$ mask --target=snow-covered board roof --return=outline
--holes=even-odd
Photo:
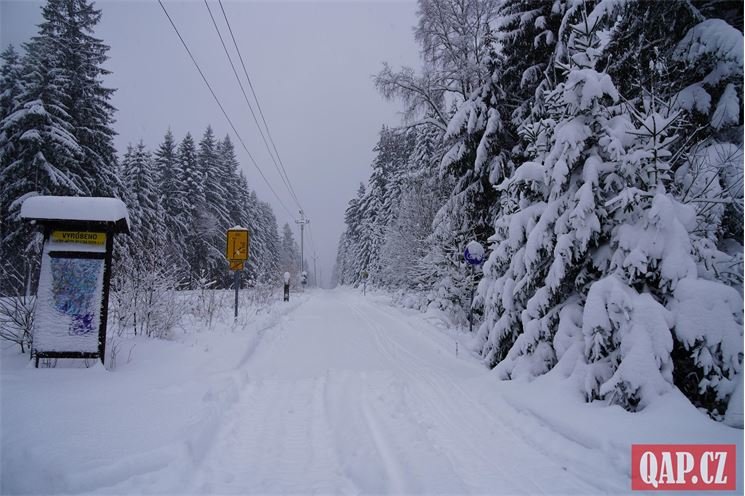
[[[129,232],[130,223],[126,206],[120,199],[109,197],[79,197],[57,196],[33,196],[24,201],[21,208],[21,218],[28,220],[47,221],[109,222],[114,224],[119,232]]]

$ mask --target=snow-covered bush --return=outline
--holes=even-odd
[[[16,344],[20,347],[21,353],[25,353],[26,349],[30,349],[32,337],[35,304],[36,298],[28,292],[18,294],[0,295],[0,340],[5,340]],[[0,278],[7,282],[9,287],[24,287],[24,279],[17,268],[4,264],[0,268]]]
[[[705,408],[718,418],[725,414],[728,399],[735,389],[738,375],[742,373],[743,333],[743,306],[741,294],[732,288],[721,283],[699,279],[688,278],[680,281],[675,290],[670,307],[675,317],[674,335],[676,339],[675,366],[676,385],[691,399],[694,405]]]
[[[672,314],[647,293],[640,294],[614,276],[609,276],[592,284],[586,299],[582,319],[582,330],[585,362],[584,391],[588,399],[604,398],[631,411],[643,408],[657,396],[672,389],[672,337],[670,331],[673,321]]]
[[[157,262],[151,254],[144,253],[145,260],[134,258],[123,259],[115,266],[110,299],[111,308],[110,317],[116,326],[116,331],[119,336],[130,334],[159,338],[168,338],[172,329],[179,323],[184,311],[184,305],[177,292],[178,282],[175,276],[175,271]]]

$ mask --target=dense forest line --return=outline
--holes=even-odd
[[[401,101],[405,118],[399,127],[381,129],[368,185],[361,184],[345,213],[346,228],[340,239],[335,273],[338,284],[370,284],[398,291],[405,305],[442,310],[462,324],[469,309],[471,286],[478,284],[473,307],[478,317],[470,346],[503,379],[529,379],[551,372],[564,375],[588,401],[600,399],[636,412],[675,386],[714,418],[720,419],[742,371],[743,343],[743,62],[742,3],[682,0],[664,2],[568,0],[420,0],[415,35],[421,49],[422,67],[397,70],[385,64],[374,80],[383,97]],[[481,271],[471,272],[462,259],[463,248],[473,239],[487,247],[488,258]]]

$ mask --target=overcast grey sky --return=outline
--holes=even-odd
[[[384,2],[257,2],[222,0],[271,131],[293,186],[311,221],[311,229],[324,278],[330,275],[347,201],[355,194],[358,182],[366,181],[380,125],[397,125],[399,105],[384,101],[375,91],[371,78],[385,60],[394,66],[418,64],[418,51],[412,31],[417,18],[415,1]],[[198,139],[209,123],[222,138],[230,129],[156,1],[98,0],[103,16],[96,32],[111,48],[107,68],[113,72],[106,84],[117,89],[114,98],[118,151],[141,138],[151,149],[157,146],[169,125],[179,140],[188,130]],[[202,0],[163,2],[256,160],[287,207],[295,214],[296,210],[273,165],[254,124]],[[0,0],[0,39],[3,49],[11,42],[17,46],[34,34],[40,18],[40,1]],[[250,182],[261,198],[272,204],[280,226],[291,218],[269,191],[238,142],[234,139],[241,164]],[[209,0],[218,21],[222,20],[216,0]],[[306,260],[310,251],[306,243]]]

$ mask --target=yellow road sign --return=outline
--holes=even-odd
[[[239,271],[243,270],[244,266],[244,262],[242,261],[229,261],[230,269],[232,271]]]
[[[102,246],[106,244],[106,233],[97,232],[75,231],[62,231],[56,230],[51,232],[51,240],[60,243],[74,243],[79,244],[100,245]]]
[[[249,234],[247,229],[229,229],[227,233],[226,258],[231,261],[244,261],[248,259],[249,247]]]

